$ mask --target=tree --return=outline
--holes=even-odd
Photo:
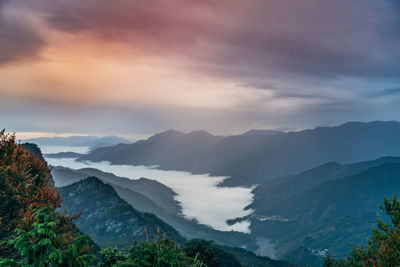
[[[51,181],[50,170],[46,163],[37,155],[33,155],[25,151],[15,143],[15,135],[6,134],[3,129],[0,133],[0,240],[13,234],[16,228],[29,228],[32,224],[35,212],[38,207],[60,207],[61,203],[61,199],[56,193]]]
[[[88,243],[89,238],[86,236],[79,236],[73,240],[68,248],[64,249],[61,242],[59,242],[60,237],[55,232],[56,225],[55,220],[55,213],[51,208],[45,207],[36,211],[35,216],[36,221],[33,224],[33,228],[29,231],[21,229],[16,230],[17,237],[9,242],[20,252],[21,258],[21,264],[27,266],[39,267],[46,266],[57,266],[80,267],[87,266],[95,260],[93,255],[86,254],[89,248]]]
[[[22,257],[22,263],[29,266],[56,266],[62,263],[62,253],[55,247],[56,239],[56,233],[54,232],[55,224],[54,219],[51,218],[50,212],[47,208],[42,208],[37,211],[35,216],[37,220],[33,225],[33,229],[28,232],[22,229],[17,229],[16,231],[17,237],[13,240],[11,242],[20,253]]]
[[[385,211],[390,218],[390,223],[385,223],[378,218],[377,223],[378,228],[372,229],[372,235],[368,241],[366,249],[362,244],[359,248],[354,248],[346,260],[335,261],[328,255],[324,260],[323,266],[327,267],[338,266],[400,266],[400,203],[394,195],[391,200],[385,197],[384,200],[384,206],[379,208]]]

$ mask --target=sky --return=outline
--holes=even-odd
[[[44,135],[86,134],[136,136],[147,135],[170,129],[189,131],[203,129],[215,134],[239,133],[251,129],[295,130],[318,126],[335,125],[350,121],[397,120],[400,115],[400,2],[396,0],[303,0],[299,1],[287,0],[95,0],[0,0],[0,128],[33,136]]]

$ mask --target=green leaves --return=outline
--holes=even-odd
[[[29,232],[19,229],[16,230],[16,237],[9,242],[19,251],[22,258],[22,264],[29,266],[58,266],[62,265],[72,267],[83,267],[88,266],[94,261],[94,256],[85,253],[88,249],[89,236],[81,236],[74,238],[67,248],[63,247],[62,242],[59,242],[60,236],[59,238],[55,232],[56,224],[54,220],[55,213],[53,209],[49,208],[40,208],[35,214],[36,221],[33,224],[33,228]]]
[[[64,251],[62,254],[63,262],[68,265],[66,266],[73,267],[82,267],[90,265],[93,261],[94,261],[95,257],[94,255],[86,254],[84,253],[85,249],[87,252],[88,248],[89,237],[85,235],[76,238],[72,241],[71,245],[68,250]]]
[[[62,259],[61,254],[59,251],[54,251],[49,254],[49,258],[51,262],[56,262],[61,263]]]
[[[392,196],[392,200],[389,199],[385,197],[384,200],[384,206],[380,208],[385,211],[390,217],[394,228],[399,228],[400,226],[400,203],[396,197],[394,196]]]
[[[105,267],[109,267],[114,266],[118,263],[120,263],[127,260],[127,256],[117,250],[117,248],[105,248],[107,249],[102,249],[100,253],[101,255],[102,264],[101,266]]]
[[[31,226],[34,213],[38,207],[60,207],[61,200],[55,191],[50,181],[50,170],[41,156],[39,148],[33,144],[25,144],[25,147],[30,147],[31,153],[25,152],[23,148],[15,143],[15,136],[6,134],[4,130],[0,132],[0,238],[7,238],[13,235],[15,229],[18,228],[26,229]]]
[[[3,267],[18,267],[20,266],[15,260],[11,259],[6,259],[0,258],[0,266]]]
[[[178,248],[175,242],[164,238],[162,239],[139,243],[135,241],[126,254],[120,252],[116,249],[108,248],[101,251],[102,267],[120,267],[124,266],[137,267],[161,267],[165,266],[184,267],[206,267],[198,252],[193,258],[186,255],[184,251]]]
[[[340,260],[339,262],[328,256],[324,260],[324,267],[371,266],[400,266],[400,203],[396,197],[392,195],[392,199],[384,198],[384,206],[380,208],[385,211],[390,216],[391,224],[385,223],[379,219],[377,219],[377,228],[372,229],[372,235],[368,241],[368,245],[366,249],[362,245],[358,248],[354,248],[349,256],[348,256],[346,261]]]

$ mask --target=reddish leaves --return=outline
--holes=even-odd
[[[51,180],[50,169],[44,161],[26,152],[15,143],[15,136],[7,134],[3,131],[0,131],[0,225],[1,223],[0,237],[5,235],[17,227],[24,227],[24,225],[31,225],[34,215],[34,211],[39,207],[45,207],[50,206],[55,208],[61,206],[61,199],[56,193],[52,185]]]

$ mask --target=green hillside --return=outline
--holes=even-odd
[[[288,260],[306,264],[320,264],[325,249],[334,257],[344,257],[352,247],[366,241],[370,234],[370,230],[376,223],[376,216],[381,215],[379,207],[382,202],[382,196],[400,195],[400,165],[395,158],[388,158],[372,162],[364,163],[345,167],[337,164],[337,168],[331,168],[335,165],[324,166],[325,170],[330,169],[329,174],[335,173],[336,177],[340,177],[344,173],[348,173],[356,167],[360,170],[360,166],[375,166],[366,169],[356,174],[339,179],[331,179],[307,190],[286,190],[284,198],[282,195],[272,199],[270,195],[267,201],[260,196],[262,191],[257,189],[258,199],[251,205],[255,210],[252,220],[252,231],[254,236],[263,236],[273,241],[276,246],[280,256]],[[307,175],[319,173],[321,167],[292,178],[292,184],[300,183]]]

